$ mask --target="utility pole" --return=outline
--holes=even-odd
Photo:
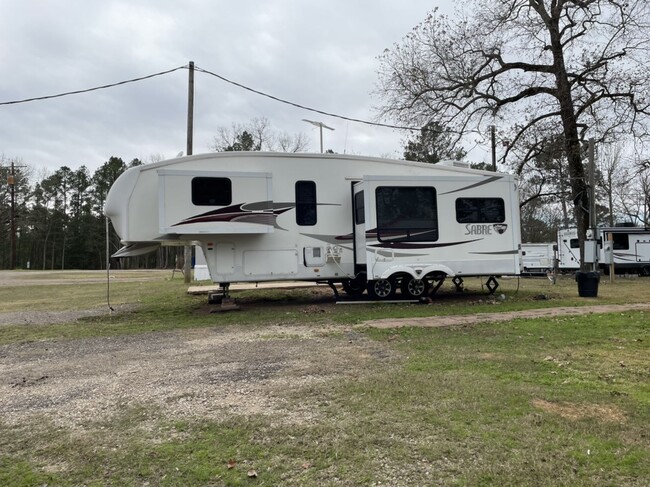
[[[589,180],[589,226],[592,231],[592,239],[596,242],[598,241],[597,223],[596,214],[596,202],[595,173],[595,160],[594,139],[590,138],[588,142],[588,148],[589,172],[588,176]],[[593,257],[592,268],[594,272],[597,268],[596,256],[598,255],[597,247],[597,243],[594,244],[594,253],[597,255]]]
[[[186,155],[189,156],[193,154],[193,123],[194,101],[194,62],[190,60],[189,65],[188,88],[188,101],[187,124],[187,134]],[[191,282],[191,263],[192,249],[191,245],[184,245],[184,282],[187,284]]]
[[[188,102],[187,125],[187,134],[186,153],[188,156],[193,154],[193,123],[194,101],[194,62],[190,60],[189,64],[188,87]]]
[[[10,269],[15,270],[17,262],[16,249],[16,226],[15,203],[15,186],[16,182],[15,177],[15,166],[14,161],[11,161],[11,171],[8,177],[8,184],[10,188],[11,203],[10,224],[11,246]]]
[[[497,173],[496,152],[496,129],[495,125],[491,125],[491,145],[492,161],[493,171]]]

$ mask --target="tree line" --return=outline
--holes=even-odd
[[[11,162],[3,158],[0,163],[2,168],[0,187],[0,220],[2,224],[0,235],[0,269],[11,268],[11,220],[12,216],[11,199],[13,191],[14,206],[16,267],[42,270],[65,269],[103,269],[106,264],[106,224],[103,212],[104,202],[109,189],[118,176],[128,168],[143,164],[136,158],[127,164],[119,157],[112,157],[91,174],[86,165],[74,170],[65,165],[40,179],[34,176],[33,169],[19,161],[15,161],[13,185],[9,185]],[[119,248],[119,237],[109,228],[109,247],[112,253]],[[151,265],[152,262],[135,262],[130,265]]]

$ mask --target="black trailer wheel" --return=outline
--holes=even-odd
[[[410,299],[418,299],[426,295],[428,290],[428,285],[426,281],[422,279],[414,278],[411,276],[407,276],[402,279],[401,286],[401,292],[404,297]]]
[[[369,296],[373,299],[385,300],[389,299],[393,297],[395,293],[395,285],[393,281],[389,279],[377,279],[379,280],[368,281],[368,292]]]

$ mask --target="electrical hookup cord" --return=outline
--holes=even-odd
[[[110,303],[110,256],[109,233],[109,221],[108,217],[105,218],[106,250],[106,275],[107,279],[106,284],[106,293],[107,305],[110,313],[112,313],[114,310]]]

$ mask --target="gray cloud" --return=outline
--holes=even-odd
[[[381,102],[370,95],[376,81],[377,55],[400,39],[434,7],[453,3],[448,0],[370,1],[243,0],[238,2],[199,0],[180,2],[168,0],[91,2],[80,0],[61,2],[0,0],[0,60],[5,68],[0,79],[0,101],[47,95],[107,84],[181,66],[193,60],[197,65],[243,84],[304,105],[355,118],[373,119],[372,107]],[[9,106],[0,106],[0,154],[53,170],[65,164],[74,168],[84,164],[93,170],[113,155],[129,160],[136,157],[146,160],[152,155],[172,157],[186,148],[187,70],[137,83],[69,97]],[[318,129],[301,122],[302,117],[320,120],[337,129],[326,134],[325,146],[336,151],[373,155],[400,154],[402,134],[389,129],[369,127],[303,111],[237,88],[205,74],[196,73],[196,91],[194,153],[206,152],[218,128],[265,116],[276,130],[292,133],[303,132],[312,140],[311,150],[318,151]]]

